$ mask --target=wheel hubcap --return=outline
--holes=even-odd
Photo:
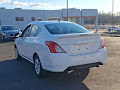
[[[40,61],[37,57],[35,60],[35,70],[37,74],[40,74]]]
[[[15,57],[18,58],[18,51],[16,47],[15,50]]]

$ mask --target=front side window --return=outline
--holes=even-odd
[[[27,26],[23,32],[22,37],[29,37],[31,29],[31,25],[30,25],[28,26]]]
[[[32,37],[34,37],[38,35],[38,34],[41,30],[37,25],[33,25],[32,28],[30,35]]]
[[[89,31],[83,27],[77,24],[71,23],[54,23],[52,24],[46,24],[45,26],[48,31],[52,34],[64,34],[77,33],[87,33],[91,31]]]

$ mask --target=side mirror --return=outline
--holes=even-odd
[[[22,37],[22,32],[20,30],[19,33],[16,37]]]

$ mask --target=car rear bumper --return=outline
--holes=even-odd
[[[57,54],[50,53],[52,54],[48,55],[48,57],[43,58],[42,63],[42,65],[43,69],[53,72],[63,72],[67,69],[71,67],[77,66],[81,67],[82,66],[86,67],[85,66],[87,67],[89,65],[91,66],[87,68],[89,68],[95,66],[94,64],[97,63],[98,65],[96,66],[100,65],[105,64],[107,63],[107,59],[106,48],[102,48],[104,49],[100,49],[96,52],[91,54],[80,55],[76,55],[70,56],[69,55],[64,53],[65,54],[59,53],[55,53]]]

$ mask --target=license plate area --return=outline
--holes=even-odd
[[[87,43],[73,44],[69,45],[71,53],[78,54],[78,53],[81,54],[89,53],[92,49],[93,47],[93,43],[91,42],[92,43]]]

